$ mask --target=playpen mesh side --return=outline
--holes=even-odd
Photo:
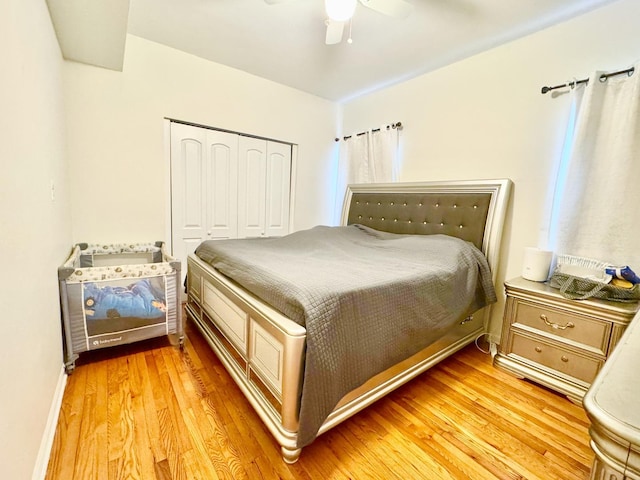
[[[166,322],[137,329],[120,332],[116,331],[93,337],[87,335],[85,320],[83,289],[83,283],[72,283],[66,285],[68,308],[68,314],[66,330],[70,338],[72,353],[78,353],[115,344],[128,343],[149,338],[171,334],[177,334],[182,335],[182,325],[180,311],[181,306],[179,301],[180,293],[176,274],[164,276],[166,297]],[[89,342],[99,342],[94,345]]]

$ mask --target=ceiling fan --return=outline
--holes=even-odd
[[[405,18],[412,12],[413,6],[405,0],[325,0],[325,9],[327,14],[325,43],[329,45],[340,43],[342,40],[345,26],[350,22],[353,16],[358,2],[362,5],[385,15],[397,18]],[[283,3],[290,0],[263,0],[268,4],[272,4]],[[350,36],[347,42],[351,43]]]

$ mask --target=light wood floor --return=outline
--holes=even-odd
[[[561,396],[493,368],[489,357],[471,345],[319,438],[303,450],[300,460],[292,466],[282,462],[277,445],[192,324],[187,322],[187,341],[183,352],[163,338],[84,354],[75,371],[68,380],[46,478],[51,480],[170,479],[466,479],[513,479],[570,480],[587,479],[593,455],[588,445],[588,421],[582,409]]]

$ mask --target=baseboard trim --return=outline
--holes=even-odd
[[[48,464],[58,421],[67,380],[67,375],[63,364],[60,373],[49,413],[45,430],[41,442],[36,463],[33,471],[32,480],[43,480],[46,476]]]

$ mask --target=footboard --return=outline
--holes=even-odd
[[[196,256],[191,254],[188,258],[188,300],[186,308],[187,315],[193,320],[223,364],[281,447],[284,460],[291,464],[298,459],[301,449],[297,447],[299,399],[302,379],[306,333],[304,328],[281,314],[209,267]],[[460,321],[458,325],[433,344],[401,363],[381,373],[345,396],[320,429],[322,434],[470,343],[484,331],[485,309],[473,315]]]
[[[298,400],[301,387],[306,332],[304,328],[263,303],[208,267],[197,257],[193,255],[188,257],[188,299],[186,311],[204,335],[210,345],[282,448],[284,459],[293,462],[300,455],[297,446],[298,414]]]

